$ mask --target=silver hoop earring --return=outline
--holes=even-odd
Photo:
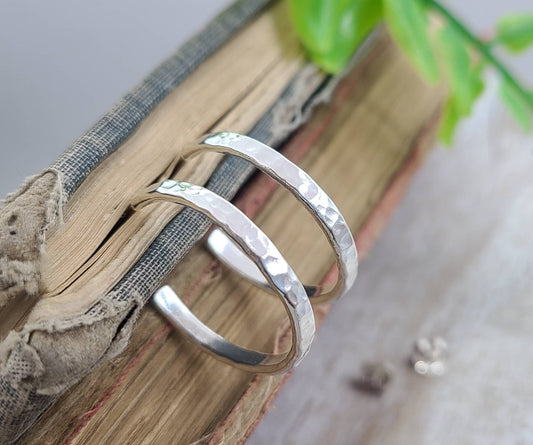
[[[215,357],[238,368],[258,373],[280,373],[288,371],[299,363],[307,353],[313,340],[315,331],[315,322],[311,306],[304,288],[291,268],[268,237],[246,216],[232,204],[214,193],[202,187],[188,183],[171,180],[167,180],[138,196],[132,203],[134,208],[142,207],[156,200],[169,201],[195,209],[208,217],[226,233],[261,271],[267,283],[279,296],[283,303],[290,320],[292,329],[292,347],[287,353],[271,354],[246,349],[228,341],[201,322],[187,307],[169,286],[165,286],[158,290],[153,297],[155,305],[168,319],[177,328],[195,343]]]
[[[342,296],[353,284],[356,278],[358,266],[356,246],[348,226],[336,205],[309,175],[274,149],[250,137],[228,132],[220,132],[205,136],[197,143],[186,148],[183,153],[184,159],[207,150],[238,156],[247,160],[285,187],[303,204],[319,224],[335,252],[339,274],[337,282],[332,290],[323,290],[321,286],[305,286],[306,292],[313,304],[323,303]],[[207,244],[213,254],[227,266],[258,285],[271,290],[270,284],[238,247],[221,231],[215,229],[208,238]]]

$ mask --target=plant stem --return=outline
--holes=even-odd
[[[461,34],[499,73],[506,82],[511,85],[529,106],[533,111],[533,96],[529,94],[525,88],[521,86],[519,82],[515,78],[506,68],[500,60],[493,55],[490,45],[483,42],[469,31],[469,29],[462,23],[449,11],[436,0],[423,0],[427,6],[434,10],[446,19],[450,24],[456,28]]]

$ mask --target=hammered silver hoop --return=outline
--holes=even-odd
[[[286,188],[301,202],[320,225],[335,253],[338,271],[338,279],[333,289],[325,290],[320,286],[305,286],[306,292],[313,304],[323,303],[342,296],[352,287],[357,275],[358,263],[356,246],[350,230],[337,206],[312,178],[307,173],[274,149],[247,136],[229,132],[220,132],[204,136],[195,144],[186,147],[181,155],[186,158],[199,154],[205,150],[209,150],[240,157],[247,160]],[[207,244],[212,253],[227,266],[259,286],[272,290],[268,282],[255,266],[232,241],[222,231],[215,229],[208,237]]]
[[[156,306],[171,323],[191,340],[216,358],[238,368],[252,372],[272,374],[286,372],[298,364],[307,353],[313,340],[315,331],[315,322],[311,306],[304,288],[291,268],[271,241],[252,221],[232,204],[216,194],[202,187],[188,183],[172,180],[168,180],[149,189],[134,200],[132,204],[136,209],[157,200],[169,201],[195,209],[208,217],[228,235],[261,271],[269,285],[279,296],[283,303],[291,323],[292,333],[292,347],[287,353],[273,354],[259,352],[243,348],[228,341],[208,327],[193,314],[169,286],[164,286],[155,293],[153,300]]]

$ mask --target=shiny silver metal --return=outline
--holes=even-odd
[[[442,376],[446,371],[446,360],[448,356],[448,344],[443,338],[438,336],[436,337],[428,338],[422,337],[417,339],[414,345],[412,354],[409,359],[413,369],[417,374],[427,376]]]
[[[157,200],[165,200],[190,207],[206,215],[227,234],[260,269],[269,285],[280,297],[284,305],[292,326],[292,347],[287,353],[271,354],[249,350],[231,343],[213,331],[192,314],[170,287],[166,286],[158,290],[154,296],[154,303],[173,325],[184,333],[193,341],[217,358],[238,368],[258,373],[279,373],[288,371],[299,363],[308,351],[313,340],[315,331],[315,322],[310,302],[302,285],[293,271],[267,236],[245,215],[232,204],[214,193],[202,187],[188,183],[171,180],[167,180],[160,185],[152,187],[131,202],[135,209]]]
[[[271,147],[261,143],[250,137],[228,132],[220,132],[205,136],[196,144],[186,147],[183,153],[184,159],[197,154],[207,149],[218,152],[237,156],[246,159],[288,189],[298,200],[302,202],[319,224],[336,254],[337,266],[339,271],[338,280],[333,289],[324,289],[320,286],[306,286],[306,291],[313,304],[326,302],[344,295],[356,279],[358,266],[356,246],[350,230],[338,208],[329,197],[308,174]],[[255,266],[232,241],[222,232],[215,229],[208,238],[208,247],[222,262],[256,284],[269,289],[269,284]]]

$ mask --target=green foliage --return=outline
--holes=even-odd
[[[382,20],[382,4],[380,0],[289,0],[290,13],[297,32],[301,40],[308,51],[311,59],[327,72],[334,73],[338,72],[345,66],[357,47],[368,33]]]
[[[384,15],[391,34],[413,63],[428,81],[435,83],[439,80],[439,72],[437,62],[431,45],[427,27],[428,18],[422,3],[418,0],[384,0]]]
[[[499,21],[496,28],[497,33],[495,42],[503,44],[509,51],[518,52],[523,50],[533,43],[533,14],[514,14],[512,15],[504,16]]]
[[[483,90],[483,70],[490,66],[500,74],[502,79],[501,98],[524,130],[531,130],[533,117],[533,93],[522,87],[492,52],[492,46],[497,43],[514,52],[522,51],[533,43],[533,14],[509,15],[498,21],[496,40],[487,44],[475,36],[451,13],[437,0],[289,0],[291,15],[299,36],[314,62],[328,72],[335,73],[343,68],[361,41],[379,21],[384,20],[392,36],[424,78],[435,84],[444,73],[449,89],[449,96],[444,109],[439,131],[440,140],[449,145],[452,141],[454,132],[460,119],[470,114],[474,103]],[[428,31],[429,17],[434,12],[443,19],[444,26],[436,32],[436,42],[432,42]]]
[[[465,116],[469,115],[473,104],[475,100],[482,91],[483,87],[483,81],[481,77],[481,71],[479,67],[474,67],[470,55],[462,38],[452,26],[448,25],[438,31],[437,36],[439,45],[441,52],[441,58],[448,81],[449,85],[450,94],[454,97],[457,109],[461,116]]]
[[[461,114],[457,111],[457,107],[454,96],[447,99],[447,101],[443,109],[441,120],[439,125],[438,136],[443,143],[448,146],[452,144],[455,129],[461,118]]]
[[[500,96],[503,102],[511,113],[516,119],[524,131],[530,131],[532,128],[533,112],[532,108],[528,106],[528,104],[520,92],[516,91],[515,87],[507,81],[503,81],[500,90]]]
[[[437,32],[437,41],[443,68],[447,78],[450,96],[444,109],[439,132],[440,139],[446,144],[451,144],[455,128],[461,117],[470,115],[474,102],[483,90],[482,68],[483,64],[479,63],[475,66],[462,37],[453,26],[448,24]]]

